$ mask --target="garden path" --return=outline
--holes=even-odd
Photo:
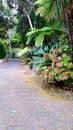
[[[58,98],[53,95],[46,93],[41,87],[40,89],[39,83],[36,83],[36,77],[34,73],[26,67],[23,67],[20,62],[19,60],[12,60],[5,63],[1,64],[0,65],[0,130],[73,130],[73,101],[71,100],[60,98],[58,96]]]

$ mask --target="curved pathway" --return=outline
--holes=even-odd
[[[0,130],[73,130],[73,101],[63,100],[57,99],[49,95],[50,96],[45,95],[42,89],[39,89],[39,84],[35,84],[35,76],[34,79],[30,80],[30,76],[29,74],[31,73],[31,77],[32,75],[31,70],[26,71],[24,68],[18,60],[13,60],[3,64],[0,64]],[[30,73],[28,72],[30,71]],[[27,72],[27,74],[25,73]]]

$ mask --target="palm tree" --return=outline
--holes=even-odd
[[[65,18],[68,32],[69,36],[70,44],[72,50],[71,55],[71,59],[73,64],[73,28],[72,30],[73,22],[73,0],[37,0],[35,3],[35,5],[38,5],[37,11],[36,9],[37,15],[39,12],[41,16],[45,16],[45,18],[49,20],[59,18]]]

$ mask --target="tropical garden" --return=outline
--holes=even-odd
[[[4,6],[3,2],[5,1],[3,0],[0,3],[0,59],[7,58],[20,58],[24,64],[25,65],[29,65],[30,69],[38,70],[37,71],[38,75],[43,83],[51,86],[53,85],[73,91],[73,1],[71,0],[20,0],[7,0],[6,2],[6,6]]]

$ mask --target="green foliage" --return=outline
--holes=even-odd
[[[42,45],[45,35],[44,31],[43,33],[40,33],[37,37],[35,42],[35,46],[38,47],[40,46],[38,45]]]
[[[18,53],[18,57],[22,57],[28,50],[28,48],[26,46],[25,48],[20,50]]]
[[[21,34],[17,32],[15,31],[17,30],[14,30],[11,40],[11,44],[14,45],[15,45],[19,46],[21,42]]]
[[[34,30],[27,33],[26,37],[27,36],[27,43],[26,43],[27,45],[30,44],[31,41],[33,37],[37,36],[35,41],[35,46],[39,47],[41,43],[42,44],[45,36],[47,34],[47,35],[51,35],[52,34],[52,28],[51,27],[45,27],[41,29],[35,29]],[[38,35],[38,36],[37,36]]]
[[[38,47],[44,43],[45,41],[45,36],[47,36],[48,42],[51,41],[58,42],[59,41],[59,37],[64,33],[65,33],[60,26],[61,25],[60,22],[55,23],[57,22],[55,22],[53,26],[52,25],[46,26],[40,29],[37,29],[37,28],[31,31],[30,31],[26,34],[27,40],[26,44],[28,45],[31,44],[33,38],[35,38],[35,46]],[[53,35],[54,33],[54,37],[53,39]]]
[[[8,29],[12,27],[12,24],[10,11],[7,7],[6,9],[1,3],[0,5],[0,38],[7,39],[8,38],[7,31]]]
[[[46,54],[50,53],[49,45],[48,47],[47,45],[45,46],[42,47],[42,46],[38,49],[32,48],[34,49],[29,50],[24,53],[24,57],[28,60],[30,61],[28,62],[32,61],[32,66],[36,68],[36,69],[40,68],[39,69],[43,66],[47,66],[51,64],[50,62],[52,61],[50,59],[49,62],[44,60],[43,57],[44,54]],[[56,47],[56,46],[49,43],[50,44],[50,48],[51,46],[52,48]]]
[[[48,68],[44,71],[43,72],[45,73],[42,73],[42,77],[44,80],[45,81],[52,83],[56,83],[62,81],[60,82],[65,82],[69,84],[67,85],[73,85],[73,80],[72,82],[73,78],[73,64],[72,66],[70,55],[69,56],[67,52],[66,54],[66,52],[69,47],[69,46],[64,47],[67,49],[65,51],[64,49],[61,45],[58,49],[54,49],[52,53],[48,55],[44,54],[46,55],[43,56],[44,60],[48,60],[48,63],[50,59],[51,61],[51,65],[47,67]]]
[[[12,58],[15,58],[16,52],[14,48],[11,50],[12,54]]]
[[[7,50],[5,45],[0,38],[0,59],[2,59],[6,57],[6,52]]]
[[[18,35],[19,33],[20,37],[20,43],[25,45],[23,46],[25,47],[26,38],[25,37],[25,36],[28,31],[29,27],[29,24],[27,18],[21,15],[21,16],[18,17],[18,23],[16,27],[16,31]]]
[[[44,18],[51,20],[49,19],[56,18],[61,18],[59,17],[65,15],[61,13],[64,13],[64,8],[66,7],[67,8],[69,4],[70,0],[46,0],[48,1],[42,0],[37,0],[35,3],[35,5],[39,6],[38,7],[36,11],[38,15],[40,12],[40,15],[46,17]]]
[[[19,48],[12,48],[11,52],[12,54],[12,58],[20,58],[19,54],[18,56],[19,52],[23,49]]]
[[[37,16],[32,12],[30,16],[31,18],[32,23],[34,26],[34,28],[43,28],[45,26],[43,25],[48,26],[48,22],[42,17],[40,17],[40,15]],[[34,24],[35,22],[35,26]]]

